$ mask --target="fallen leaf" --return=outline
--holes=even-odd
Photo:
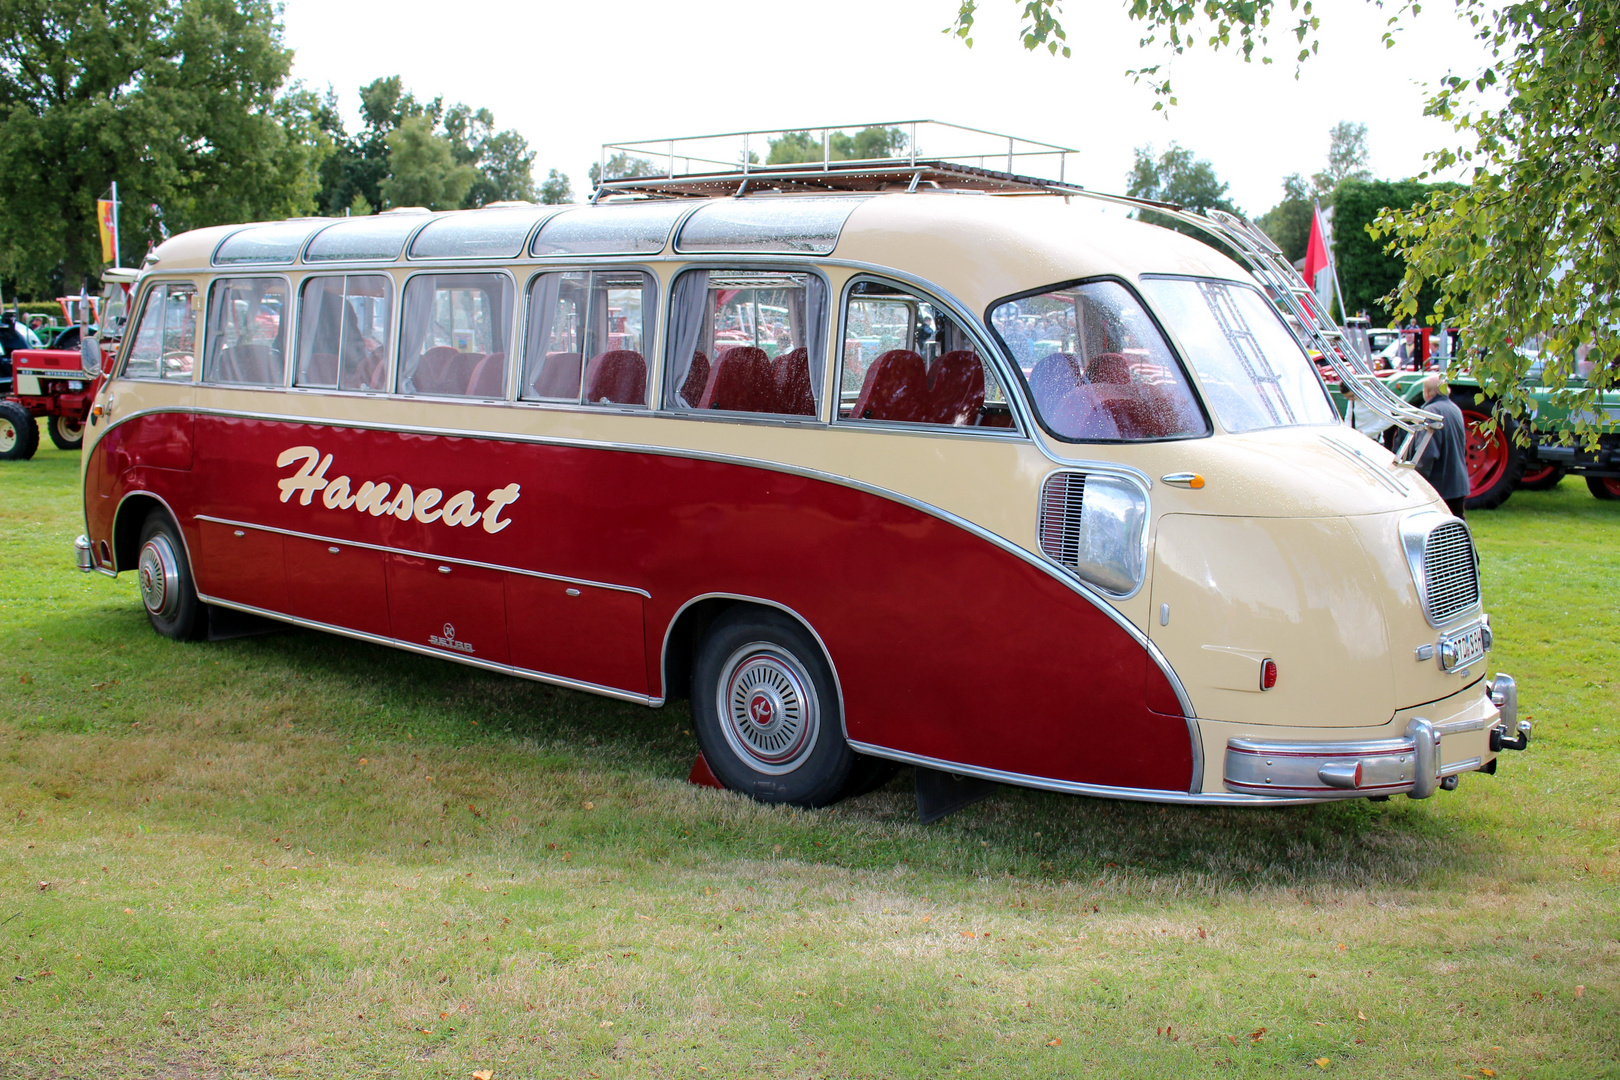
[[[1494,1070],[1486,1067],[1481,1067],[1479,1071],[1486,1077],[1495,1077],[1496,1073]]]
[[[471,1080],[493,1080],[494,1074],[493,1070],[476,1070],[471,1075]]]
[[[1200,939],[1205,939],[1207,936],[1205,929],[1202,927],[1198,927],[1198,935]]]
[[[595,809],[594,802],[587,801],[583,804],[583,808],[587,811],[592,811]]]
[[[1584,996],[1585,990],[1584,985],[1576,985],[1574,992],[1574,997],[1578,999]]]
[[[1327,1069],[1330,1063],[1330,1059],[1327,1057],[1322,1057],[1315,1059],[1315,1064],[1322,1069]]]
[[[1268,1028],[1261,1027],[1247,1035],[1253,1043],[1258,1043],[1267,1032]]]
[[[133,915],[134,913],[133,909],[127,907],[124,909],[124,913],[129,915]]]
[[[1238,1045],[1235,1037],[1229,1034],[1225,1036],[1234,1047]]]
[[[1366,1021],[1368,1018],[1362,1011],[1358,1010],[1356,1015],[1359,1021]]]
[[[1045,1044],[1050,1047],[1056,1047],[1061,1045],[1061,1037],[1056,1037]]]
[[[52,882],[46,881],[39,881],[37,887],[39,891],[48,891],[51,887]]]

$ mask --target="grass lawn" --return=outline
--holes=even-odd
[[[1585,1078],[1620,1075],[1620,506],[1596,501],[1576,479],[1473,517],[1497,639],[1492,667],[1515,674],[1536,734],[1531,750],[1430,799],[1256,810],[1155,807],[1010,790],[929,828],[916,825],[908,771],[883,790],[820,813],[771,808],[683,783],[696,751],[685,703],[654,711],[302,630],[212,644],[173,644],[149,630],[132,581],[77,573],[78,459],[46,445],[32,462],[0,465],[0,1077],[403,1076],[588,1077],[1280,1076]]]

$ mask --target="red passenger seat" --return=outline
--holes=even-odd
[[[678,395],[682,403],[689,407],[697,407],[707,383],[711,367],[708,355],[698,350],[693,356],[687,375],[678,391]]]
[[[435,346],[422,355],[411,377],[413,392],[419,394],[453,396],[465,396],[474,367],[484,358],[482,353],[463,353],[450,346]]]
[[[627,350],[612,350],[593,357],[586,366],[586,382],[585,401],[594,404],[617,404],[644,405],[646,400],[647,364],[640,353]]]
[[[957,426],[973,426],[978,423],[985,396],[984,366],[972,350],[956,350],[941,356],[929,374],[929,394],[923,418],[924,422]]]
[[[1085,374],[1087,381],[1094,384],[1125,385],[1133,383],[1128,359],[1120,353],[1102,353],[1092,358],[1086,365]]]
[[[763,350],[752,346],[733,346],[718,355],[698,408],[750,412],[775,412],[776,392],[772,369],[768,356]]]
[[[552,352],[547,354],[532,387],[535,396],[544,398],[576,400],[580,390],[581,376],[581,354],[576,352]]]
[[[817,410],[809,371],[807,348],[801,347],[776,357],[772,363],[773,377],[776,393],[776,412],[789,415],[815,416]]]
[[[928,397],[928,383],[926,366],[921,356],[911,350],[890,350],[877,357],[867,370],[859,396],[851,414],[852,418],[912,422],[922,421]]]
[[[481,359],[473,369],[465,391],[468,396],[489,399],[503,399],[505,395],[505,379],[506,355],[503,351],[489,354]]]

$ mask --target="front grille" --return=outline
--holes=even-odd
[[[1425,602],[1429,619],[1437,625],[1444,624],[1455,616],[1476,606],[1480,600],[1476,560],[1468,529],[1461,521],[1453,520],[1439,525],[1428,534],[1423,546],[1423,564],[1425,584]]]
[[[1086,478],[1084,473],[1057,472],[1050,476],[1043,484],[1039,510],[1039,540],[1042,551],[1047,557],[1066,566],[1075,567],[1079,559],[1080,529],[1083,496]]]

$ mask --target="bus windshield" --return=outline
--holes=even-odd
[[[1234,433],[1286,426],[1337,423],[1339,418],[1316,373],[1313,364],[1267,300],[1255,289],[1238,283],[1197,279],[1146,277],[1140,285],[1197,375],[1207,405],[1226,431]]]

